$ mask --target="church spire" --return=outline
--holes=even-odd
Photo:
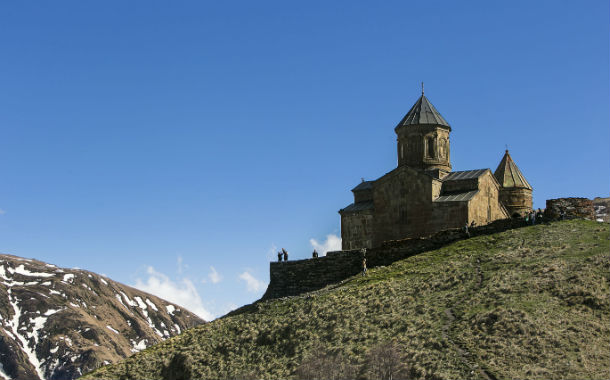
[[[409,125],[437,125],[451,129],[449,124],[429,101],[424,94],[423,81],[422,83],[422,94],[420,97],[398,124],[396,128]]]
[[[507,148],[503,157],[494,174],[501,187],[508,188],[520,188],[532,190],[532,188],[523,175],[510,155]]]

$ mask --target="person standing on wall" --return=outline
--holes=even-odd
[[[288,261],[288,252],[283,248],[282,247],[282,252],[284,260],[284,261]]]

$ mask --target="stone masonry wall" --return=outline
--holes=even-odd
[[[347,250],[359,247],[364,247],[368,248],[372,247],[374,232],[374,218],[372,209],[364,211],[351,213],[346,213],[341,216],[342,249]]]
[[[560,214],[562,210],[565,212],[565,217],[569,219],[574,218],[583,218],[591,220],[595,220],[595,212],[592,200],[585,198],[560,198],[556,199],[551,199],[546,201],[546,206],[545,215],[548,219],[555,220],[560,218]]]
[[[262,299],[270,299],[296,295],[320,289],[328,285],[339,282],[362,271],[362,255],[359,250],[330,252],[324,257],[284,262],[270,262],[270,283]],[[367,267],[371,268],[388,265],[394,262],[417,254],[426,251],[436,249],[465,237],[461,229],[453,229],[439,232],[429,237],[398,240],[384,242],[379,248],[366,249]],[[524,226],[527,224],[521,219],[506,219],[496,221],[487,225],[470,229],[471,236],[486,235]]]

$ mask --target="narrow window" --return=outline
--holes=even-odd
[[[436,157],[435,156],[434,151],[434,139],[433,137],[429,137],[427,140],[428,156],[432,158]]]

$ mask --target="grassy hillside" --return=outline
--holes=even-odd
[[[340,284],[302,296],[263,302],[244,308],[237,313],[195,328],[134,355],[121,363],[104,367],[84,378],[119,378],[126,375],[135,378],[180,378],[182,371],[193,378],[295,378],[297,372],[304,377],[321,370],[330,379],[341,368],[362,378],[382,376],[374,368],[385,358],[396,356],[403,363],[402,375],[414,378],[606,378],[610,370],[610,249],[608,224],[576,220],[524,228],[466,240],[398,262],[390,266],[372,269],[366,277],[356,276]]]

